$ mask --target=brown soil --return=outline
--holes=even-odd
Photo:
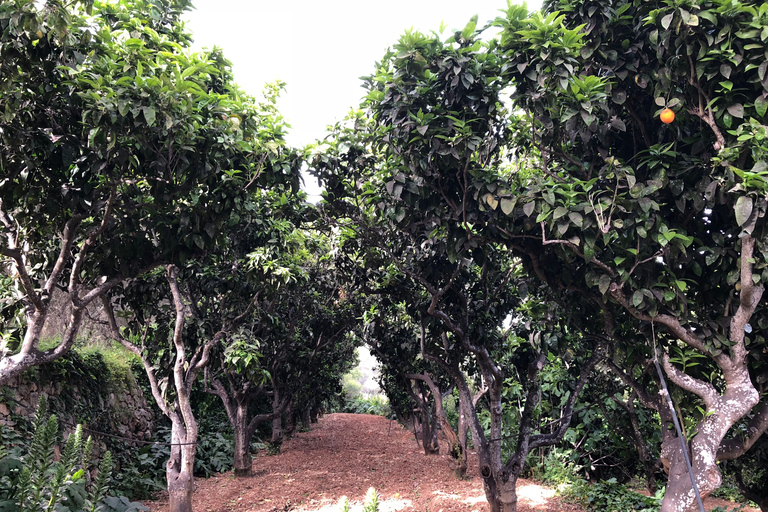
[[[301,433],[283,444],[282,454],[275,456],[258,456],[254,460],[252,477],[236,479],[230,471],[207,479],[197,479],[193,503],[194,512],[337,512],[339,499],[346,495],[358,511],[368,489],[373,486],[380,495],[379,502],[381,511],[481,512],[488,511],[481,479],[478,475],[476,457],[470,454],[468,477],[463,480],[455,478],[448,455],[426,456],[416,443],[412,434],[396,423],[377,416],[346,414],[333,414],[323,417],[309,432]],[[518,482],[518,512],[585,512],[579,506],[565,502],[553,490],[521,478]],[[168,511],[167,497],[160,497],[157,501],[145,503],[154,512]],[[734,508],[734,504],[720,500],[707,500],[707,511],[719,505]],[[756,509],[744,509],[750,512],[760,512]]]

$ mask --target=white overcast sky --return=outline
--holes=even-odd
[[[351,107],[357,107],[364,92],[359,77],[373,73],[375,63],[406,29],[413,28],[426,33],[439,30],[442,20],[448,29],[462,29],[473,15],[479,15],[478,27],[501,14],[500,10],[507,8],[505,0],[326,0],[195,0],[195,10],[185,15],[187,26],[193,33],[195,50],[220,46],[232,64],[235,80],[247,93],[258,97],[264,84],[278,79],[288,83],[279,103],[280,111],[292,126],[287,141],[294,146],[302,146],[324,137],[326,126],[342,119]],[[540,0],[528,2],[529,9],[539,8]]]

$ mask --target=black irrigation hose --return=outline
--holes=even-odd
[[[83,431],[94,435],[127,441],[133,443],[146,445],[169,446],[185,446],[198,444],[198,442],[188,443],[175,443],[155,442],[129,438],[123,436],[101,432],[84,427],[81,425]],[[1,398],[10,401],[31,412],[35,412],[35,410],[13,398],[6,395]],[[77,428],[77,425],[65,421],[57,417],[60,424],[73,428]]]
[[[698,488],[688,452],[685,439],[682,433],[681,427],[665,380],[657,358],[655,347],[654,348],[654,363],[658,373],[663,390],[663,394],[666,396],[667,402],[680,442],[687,468],[698,503],[700,512],[705,512],[703,502]]]

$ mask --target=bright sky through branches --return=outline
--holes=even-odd
[[[426,33],[439,30],[442,20],[446,27],[446,37],[455,29],[462,29],[473,15],[479,15],[478,27],[500,15],[506,0],[394,0],[375,2],[368,0],[270,0],[195,0],[195,10],[184,16],[195,40],[194,48],[220,46],[233,65],[235,80],[246,92],[258,97],[264,84],[278,79],[287,83],[287,88],[280,100],[279,109],[293,127],[287,139],[293,146],[302,146],[324,137],[326,126],[343,118],[349,109],[358,105],[364,93],[359,77],[373,73],[374,65],[405,30],[412,27]],[[539,8],[537,1],[529,3],[529,9]]]

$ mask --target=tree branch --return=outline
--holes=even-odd
[[[741,256],[739,304],[737,311],[731,318],[729,334],[729,338],[735,344],[731,346],[731,361],[733,365],[741,365],[746,359],[748,352],[744,342],[746,325],[750,320],[762,297],[764,290],[763,285],[755,285],[752,278],[755,239],[749,235],[741,238]]]
[[[130,341],[124,337],[120,331],[115,318],[113,307],[110,300],[106,295],[102,295],[101,298],[113,337],[123,345],[128,350],[139,357],[143,365],[149,381],[152,394],[158,406],[166,417],[171,418],[172,412],[162,395],[154,369],[141,352],[149,333],[149,326],[145,327],[142,339],[142,348],[138,347]]]
[[[79,307],[83,306],[78,295],[79,291],[77,284],[77,280],[81,273],[82,266],[84,262],[87,252],[101,234],[105,231],[108,222],[111,216],[114,203],[116,196],[116,185],[113,185],[107,200],[103,217],[99,227],[92,231],[83,242],[81,247],[74,261],[71,269],[68,289],[74,305]]]
[[[703,400],[708,410],[715,410],[718,401],[719,395],[715,387],[708,383],[695,378],[677,369],[670,361],[668,353],[664,352],[662,355],[662,365],[670,380],[683,389],[687,391],[695,394]]]
[[[573,413],[573,409],[576,401],[584,386],[585,386],[594,366],[603,358],[603,347],[599,345],[595,348],[591,357],[582,368],[577,383],[568,400],[565,407],[561,413],[560,424],[557,430],[550,434],[541,434],[532,436],[530,443],[530,449],[534,449],[541,446],[548,446],[556,443],[565,435],[570,425]]]
[[[751,419],[746,429],[746,435],[723,440],[720,445],[717,452],[717,460],[734,460],[747,452],[768,429],[768,402],[764,402]]]

